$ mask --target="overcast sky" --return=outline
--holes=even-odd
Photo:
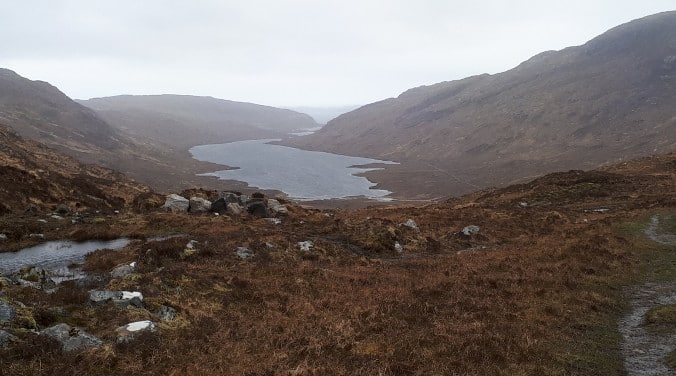
[[[581,44],[612,27],[657,12],[676,9],[675,0],[556,0],[525,1],[439,0],[345,0],[333,1],[311,0],[185,0],[181,1],[165,0],[4,0],[0,10],[0,67],[9,68],[26,77],[51,82],[71,97],[81,99],[122,94],[157,94],[166,93],[200,95],[278,106],[327,106],[368,103],[394,96],[409,88],[484,73],[496,73],[507,70],[539,52]]]

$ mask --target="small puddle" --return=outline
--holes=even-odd
[[[28,266],[37,266],[46,269],[53,269],[58,270],[66,268],[69,264],[83,261],[86,254],[99,249],[110,249],[115,250],[120,249],[128,245],[131,240],[127,238],[120,238],[112,240],[104,241],[98,240],[94,240],[82,242],[64,241],[53,241],[47,242],[15,252],[0,253],[0,274],[9,274]]]

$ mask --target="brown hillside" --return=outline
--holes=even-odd
[[[31,203],[39,211],[52,211],[60,204],[68,205],[71,209],[92,210],[105,210],[120,209],[130,204],[137,195],[150,191],[148,187],[135,182],[115,171],[94,165],[85,165],[72,158],[34,141],[21,138],[7,127],[0,125],[0,214],[21,214]]]
[[[581,46],[542,53],[506,72],[494,75],[484,75],[412,89],[395,98],[371,104],[337,118],[313,135],[288,141],[292,146],[398,161],[404,165],[370,175],[387,188],[408,196],[423,192],[433,196],[464,193],[495,184],[504,184],[548,172],[573,168],[585,168],[676,149],[676,12],[665,12],[634,21],[617,27]]]

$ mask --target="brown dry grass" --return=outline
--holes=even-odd
[[[7,374],[54,374],[63,372],[102,375],[112,374],[185,375],[355,375],[611,375],[623,372],[617,338],[611,326],[624,309],[619,287],[638,270],[641,254],[630,236],[619,236],[613,226],[628,220],[637,221],[656,209],[673,211],[676,206],[673,168],[646,169],[642,164],[629,172],[556,174],[522,186],[480,192],[463,198],[424,207],[383,208],[330,212],[293,207],[290,216],[277,226],[257,219],[154,213],[144,215],[139,228],[142,233],[184,233],[190,236],[162,241],[134,243],[121,253],[94,254],[101,271],[124,261],[139,260],[138,274],[109,282],[108,288],[142,290],[150,312],[166,304],[178,309],[177,321],[163,324],[159,333],[125,346],[109,346],[77,355],[49,352],[23,359],[0,353],[0,361]],[[130,321],[150,318],[148,311],[105,306],[85,306],[72,312],[72,319],[106,340],[113,340],[115,327]],[[482,227],[478,236],[464,237],[457,232],[470,223]],[[253,259],[241,260],[232,252],[240,245],[255,251]],[[180,257],[189,239],[199,241],[194,257]],[[298,251],[297,241],[313,240],[315,246],[311,254]],[[6,293],[11,299],[35,300],[12,289]],[[410,218],[419,225],[419,232],[400,225]],[[403,256],[391,251],[395,240],[405,247]],[[608,213],[590,210],[609,207]]]

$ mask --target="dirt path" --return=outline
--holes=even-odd
[[[670,283],[650,283],[637,287],[631,291],[631,312],[619,322],[618,328],[624,339],[622,350],[626,371],[629,376],[675,375],[674,370],[670,370],[662,361],[665,357],[676,348],[676,334],[655,334],[648,331],[645,325],[645,314],[653,307],[668,304],[676,304],[676,282]],[[659,243],[676,245],[676,235],[659,233],[659,216],[653,216],[649,225],[644,232],[647,237]]]

